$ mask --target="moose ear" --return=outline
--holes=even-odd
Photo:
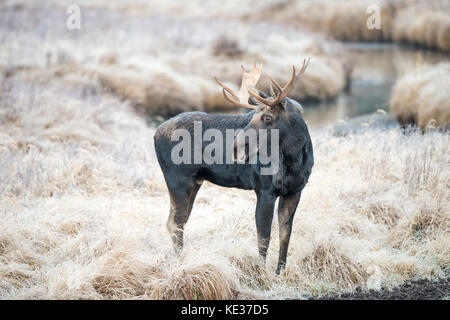
[[[258,101],[253,97],[251,95],[249,98],[249,102],[254,105],[258,105]]]

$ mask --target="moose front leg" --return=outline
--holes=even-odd
[[[278,266],[277,267],[276,274],[279,274],[281,269],[285,268],[289,243],[291,234],[293,221],[294,217],[300,198],[300,193],[294,195],[282,197],[282,195],[279,199],[278,211],[279,229],[279,239],[280,245]]]
[[[276,198],[274,194],[262,192],[257,194],[256,219],[257,237],[259,254],[265,262],[266,256],[270,241],[271,229],[274,211],[274,206]]]

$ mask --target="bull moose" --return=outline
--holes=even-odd
[[[190,215],[196,195],[204,180],[225,187],[231,187],[255,191],[257,197],[256,212],[256,224],[259,255],[265,260],[270,238],[275,202],[279,196],[278,214],[280,247],[278,264],[276,273],[285,268],[294,215],[300,199],[301,193],[307,182],[314,164],[312,144],[307,126],[302,116],[303,110],[300,104],[287,96],[292,89],[295,81],[306,70],[310,60],[304,62],[298,74],[293,65],[291,78],[283,88],[271,78],[270,95],[255,88],[263,68],[255,64],[250,72],[243,71],[240,91],[235,92],[216,78],[216,82],[221,86],[224,98],[234,105],[253,110],[247,113],[236,115],[222,115],[199,112],[184,112],[166,121],[159,126],[154,136],[156,154],[167,185],[170,197],[170,210],[167,227],[177,253],[182,249],[184,228]],[[203,133],[212,128],[225,136],[228,129],[239,130],[232,143],[232,161],[182,163],[174,163],[172,155],[175,144],[173,133],[180,128],[193,135],[196,122],[201,124],[201,129]],[[270,174],[261,174],[261,169],[265,166],[259,161],[249,161],[250,153],[259,157],[260,153],[260,133],[265,129],[272,131],[276,129],[278,135],[277,146],[279,151],[276,155],[278,169]],[[239,139],[250,129],[258,133],[256,149],[252,150],[247,139]],[[201,147],[205,148],[205,141],[201,141]],[[270,135],[270,146],[274,136]]]

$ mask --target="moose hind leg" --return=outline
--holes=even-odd
[[[176,253],[182,252],[183,244],[184,227],[188,220],[191,212],[196,195],[201,185],[201,184],[194,181],[190,181],[183,184],[172,187],[169,187],[170,201],[171,201],[169,217],[167,223],[167,227],[174,245]]]

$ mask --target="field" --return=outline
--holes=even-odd
[[[334,297],[362,290],[387,290],[411,280],[420,281],[448,278],[450,265],[450,138],[444,126],[448,123],[448,100],[441,87],[443,82],[433,80],[436,73],[448,82],[448,63],[422,67],[418,85],[408,75],[399,79],[396,88],[422,88],[420,105],[410,103],[409,96],[392,97],[408,115],[422,107],[437,113],[421,120],[412,121],[423,127],[379,126],[369,120],[356,130],[341,132],[328,128],[310,126],[316,162],[296,213],[286,269],[279,277],[275,275],[278,247],[278,226],[275,218],[266,266],[258,258],[254,217],[255,197],[253,192],[223,188],[205,182],[201,188],[185,232],[185,249],[176,257],[166,226],[169,209],[169,195],[153,148],[153,134],[162,118],[187,110],[236,113],[223,99],[213,77],[217,76],[234,86],[240,82],[240,63],[248,66],[254,61],[264,62],[264,72],[284,83],[291,65],[310,55],[312,64],[294,91],[294,97],[302,101],[320,101],[332,99],[339,95],[351,81],[352,60],[343,44],[303,26],[285,25],[276,18],[263,20],[278,2],[244,6],[228,0],[221,9],[208,0],[203,6],[192,4],[188,10],[177,2],[160,2],[80,1],[83,17],[81,30],[69,30],[65,27],[66,5],[56,1],[46,1],[46,5],[4,0],[0,5],[0,299],[296,299]],[[267,89],[268,77],[262,79],[261,89]]]
[[[314,30],[322,31],[338,39],[346,41],[389,42],[398,42],[450,52],[450,5],[448,1],[432,0],[339,0],[332,1],[326,0],[306,0],[304,1],[292,1],[291,5],[279,6],[275,16],[281,21],[287,21],[301,23]],[[368,29],[367,24],[368,17],[376,11],[380,13],[380,29]]]

